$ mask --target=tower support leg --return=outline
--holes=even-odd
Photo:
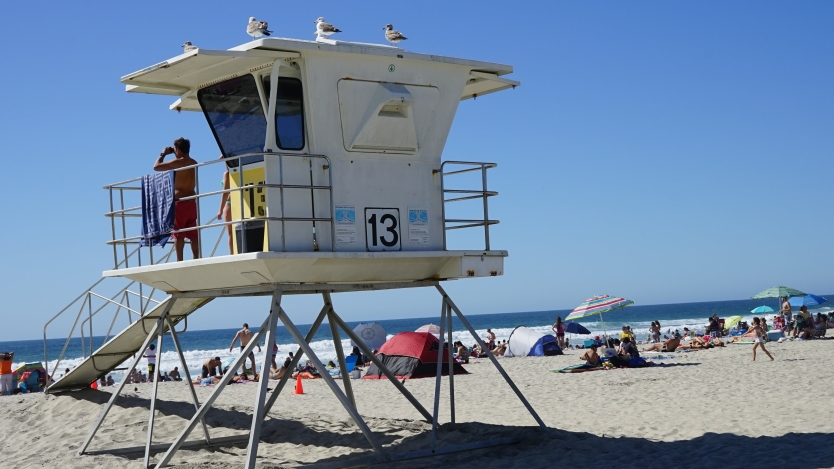
[[[153,381],[153,385],[150,403],[148,426],[144,459],[144,468],[149,466],[152,441],[157,397],[159,381],[159,372],[158,365],[161,360],[162,352],[163,333],[167,312],[160,316],[157,324],[156,331],[158,346],[157,344],[156,357],[157,359],[154,368],[153,373],[149,373],[150,377]],[[139,356],[145,351],[140,349]]]
[[[156,469],[166,466],[185,441],[185,440],[197,424],[205,415],[219,396],[234,374],[235,370],[239,368],[248,357],[267,329],[269,320],[269,316],[261,326],[250,342],[244,348],[240,355],[230,366],[206,401],[202,405],[156,465]]]
[[[85,440],[81,445],[77,453],[79,456],[83,454],[91,442],[118,396],[122,391],[127,383],[129,376],[132,374],[142,357],[141,353],[137,353],[130,367],[128,367],[123,378],[114,392]],[[158,329],[162,327],[162,323],[161,318],[167,315],[173,305],[176,301],[176,297],[173,296],[168,298],[168,303],[162,312],[159,320],[152,328],[139,350],[144,351],[156,336]]]
[[[265,408],[264,415],[268,414],[287,382],[292,372],[298,364],[303,353],[303,350],[299,347],[293,357],[290,364],[266,403]],[[329,310],[329,306],[325,305],[321,310],[319,314],[309,330],[305,339],[307,343],[311,342]]]
[[[436,369],[435,391],[433,411],[431,441],[431,449],[435,449],[437,440],[437,430],[439,422],[439,411],[442,371],[445,336],[447,305],[444,300],[441,307],[440,326],[438,355]]]
[[[278,313],[280,309],[282,293],[281,289],[278,289],[273,293],[269,316],[267,322],[266,338],[264,344],[261,374],[258,383],[258,389],[254,407],[245,467],[248,469],[254,469],[256,461],[261,429],[265,413],[265,407],[264,407],[269,379],[271,360],[275,338],[275,331],[277,324]]]
[[[428,412],[412,394],[405,387],[387,367],[382,362],[361,340],[352,329],[350,329],[334,310],[330,318],[331,321],[335,321],[339,326],[351,339],[360,349],[362,353],[370,357],[372,361],[383,373],[388,379],[413,406],[422,415],[426,422],[432,422],[432,414]]]
[[[475,339],[479,346],[486,351],[487,355],[499,372],[516,395],[539,425],[542,429],[547,427],[511,379],[492,353],[485,345],[469,322],[441,286],[438,284],[435,286],[443,297],[444,303],[456,313],[459,319]],[[441,324],[441,336],[443,328]]]
[[[353,407],[356,408],[356,403],[352,389],[351,378],[347,370],[346,362],[339,332],[339,326],[333,318],[335,314],[332,305],[332,300],[328,291],[323,294],[325,305],[329,307],[328,319],[337,355],[341,377],[342,377],[345,392]],[[356,366],[360,365],[357,362]]]
[[[311,360],[318,371],[331,390],[368,440],[377,453],[382,454],[382,446],[370,430],[364,421],[331,376],[312,349],[284,311],[280,309],[280,319],[289,332]]]
[[[179,357],[180,361],[195,408],[195,411],[199,410],[200,406],[194,385],[189,372],[187,364],[182,351],[174,325],[169,316],[167,316],[166,319],[171,337],[176,351]],[[202,418],[201,423],[204,433],[206,443],[211,444],[209,431],[204,418]]]
[[[450,309],[447,304],[444,304],[446,311],[448,342],[449,346],[448,351],[448,366],[449,370],[448,372],[450,392],[450,405],[451,423],[455,423],[455,405],[454,382],[454,366],[455,360],[453,352],[454,352],[454,345],[452,331],[452,317]]]

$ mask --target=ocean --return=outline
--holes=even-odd
[[[754,308],[763,305],[778,308],[777,299],[762,300],[740,300],[654,305],[641,305],[633,306],[603,314],[604,325],[597,315],[577,321],[591,331],[591,336],[566,335],[575,343],[594,335],[602,335],[604,330],[613,333],[619,332],[623,325],[630,325],[639,340],[645,340],[651,321],[659,321],[664,335],[687,327],[691,329],[703,329],[708,317],[715,313],[722,318],[741,314],[748,323],[754,315],[749,312]],[[465,316],[483,339],[488,328],[494,332],[499,340],[506,340],[515,327],[523,325],[544,333],[552,333],[550,328],[558,315],[565,319],[570,310],[556,310],[490,314],[475,314]],[[222,360],[234,356],[227,348],[238,329],[189,330],[179,336],[188,367],[192,375],[199,372],[202,364],[211,357],[219,356]],[[57,377],[67,368],[77,366],[83,359],[80,339],[71,339],[65,356],[59,364],[55,361],[64,345],[66,339],[49,339],[47,342],[50,374],[58,366]],[[0,351],[15,351],[15,368],[23,363],[44,362],[44,345],[42,340],[0,341]],[[427,323],[439,323],[439,316],[431,317],[382,320],[375,321],[385,329],[389,338],[399,332],[412,331]],[[329,327],[323,324],[310,344],[322,361],[335,360],[336,354]],[[163,351],[157,368],[161,371],[168,371],[181,365],[168,335],[163,340]],[[279,364],[288,352],[298,350],[290,335],[283,326],[278,326],[275,342],[279,345]],[[476,342],[455,316],[453,322],[453,338],[470,346]],[[832,310],[825,304],[812,309],[814,313]],[[104,337],[94,337],[94,348],[101,347]],[[349,340],[342,340],[348,354],[352,348]],[[305,335],[310,325],[297,325]],[[112,372],[115,381],[121,380],[121,372]],[[353,328],[363,321],[348,321],[348,325]],[[139,368],[146,372],[146,363],[143,359]],[[261,322],[256,317],[249,322]]]

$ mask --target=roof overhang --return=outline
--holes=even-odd
[[[520,85],[520,82],[501,77],[496,74],[476,71],[470,71],[469,80],[464,88],[461,99],[464,100],[503,90],[510,88],[514,88]]]
[[[122,77],[120,81],[125,84],[127,92],[179,96],[178,100],[171,105],[171,109],[200,111],[200,107],[196,99],[196,91],[211,84],[271,66],[277,60],[292,60],[301,56],[296,52],[274,51],[230,51],[197,49]]]

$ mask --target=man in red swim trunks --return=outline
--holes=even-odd
[[[186,228],[197,227],[197,207],[195,199],[179,201],[183,198],[196,195],[195,186],[195,169],[175,171],[174,182],[175,215],[174,231]],[[190,148],[190,140],[181,137],[175,140],[172,147],[165,147],[154,165],[154,171],[168,171],[197,164],[197,162],[189,156]],[[198,230],[191,230],[180,233],[176,233],[171,236],[175,241],[175,248],[178,262],[183,260],[184,239],[189,239],[194,260],[199,258]],[[165,155],[174,154],[176,158],[168,162],[163,162]]]

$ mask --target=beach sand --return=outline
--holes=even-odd
[[[549,372],[550,368],[578,363],[579,350],[555,357],[500,358],[501,363],[549,428],[541,431],[487,358],[465,366],[470,374],[455,377],[457,424],[450,424],[448,380],[443,378],[440,444],[471,442],[500,437],[522,437],[521,443],[421,459],[381,464],[375,467],[471,467],[534,468],[551,466],[593,468],[653,467],[792,468],[834,467],[834,368],[826,359],[832,355],[834,341],[821,340],[767,345],[777,360],[771,363],[761,352],[756,362],[751,362],[750,345],[731,345],[726,348],[675,354],[660,367],[566,374]],[[114,467],[141,468],[143,453],[117,456],[107,454],[75,455],[114,387],[53,396],[41,394],[0,397],[2,415],[0,467],[54,467],[67,468]],[[371,454],[366,440],[322,380],[304,380],[305,395],[293,395],[290,381],[263,425],[266,438],[260,443],[259,467],[292,467],[317,462],[322,467],[342,467]],[[430,425],[418,419],[419,415],[388,381],[353,380],[358,409],[384,446],[402,451],[428,447]],[[145,444],[151,384],[127,385],[90,447],[91,451]],[[207,417],[212,437],[248,434],[256,385],[228,385]],[[195,411],[184,383],[160,383],[154,443],[171,443]],[[241,467],[246,454],[245,443],[221,448],[180,450],[171,463],[179,467],[199,468]],[[406,386],[431,413],[434,379],[407,380]],[[213,391],[212,387],[197,388],[201,402]],[[188,440],[199,440],[202,434],[199,425]]]

